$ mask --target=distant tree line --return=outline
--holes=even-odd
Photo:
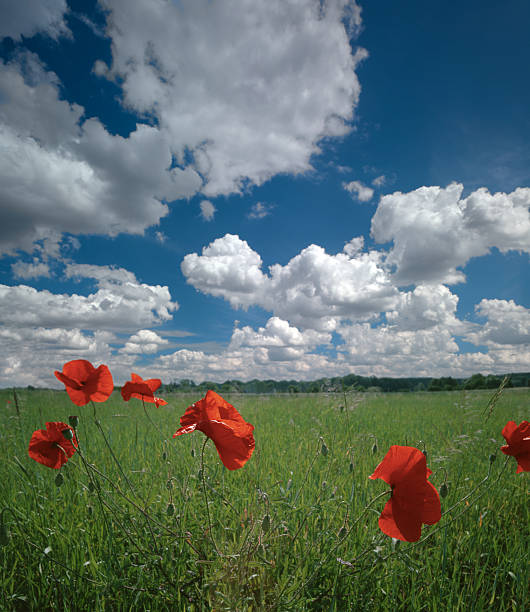
[[[384,392],[444,391],[482,389],[494,389],[498,387],[505,376],[510,376],[506,387],[530,387],[530,373],[513,373],[505,375],[489,375],[475,374],[466,379],[448,377],[436,378],[422,377],[401,378],[377,377],[373,376],[365,377],[352,374],[343,377],[323,378],[312,381],[280,380],[261,380],[255,379],[245,382],[237,380],[228,380],[222,383],[210,381],[204,381],[198,384],[190,379],[183,379],[163,385],[160,392],[204,393],[210,389],[220,393],[251,393],[255,394],[340,392],[344,391],[369,392],[375,391]]]

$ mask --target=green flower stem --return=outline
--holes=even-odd
[[[293,603],[298,594],[309,585],[316,576],[321,568],[332,556],[335,552],[349,536],[353,529],[364,515],[377,500],[392,493],[391,489],[381,493],[375,497],[366,505],[347,531],[343,537],[339,539],[337,543],[333,546],[323,560],[320,561],[315,569],[308,579],[297,589],[291,598],[286,604],[286,607]],[[278,605],[280,602],[283,594],[289,583],[287,582],[278,595]]]
[[[206,488],[206,483],[204,469],[204,450],[209,438],[205,436],[205,440],[202,446],[201,453],[201,475],[202,479],[203,491],[205,502],[208,522],[209,530],[210,537],[214,548],[218,556],[222,556],[218,548],[214,537],[209,509],[207,493]]]
[[[112,448],[105,434],[100,422],[97,418],[96,412],[96,408],[94,402],[92,402],[93,407],[94,411],[94,421],[101,434],[110,453],[115,462],[128,485],[135,496],[137,493],[132,484],[121,465]]]

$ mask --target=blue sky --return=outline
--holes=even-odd
[[[353,373],[381,376],[463,376],[530,370],[530,151],[528,2],[378,2],[251,0],[102,0],[96,1],[28,0],[0,3],[0,339],[0,385],[55,385],[53,371],[72,358],[107,364],[120,384],[133,372],[165,380],[309,379]]]

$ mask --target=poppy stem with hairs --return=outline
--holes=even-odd
[[[91,400],[94,412],[94,420],[96,425],[100,432],[111,455],[128,485],[131,490],[135,495],[137,494],[131,482],[127,476],[113,450],[105,434],[100,421],[97,419],[95,403]]]
[[[291,598],[286,604],[286,607],[291,604],[292,604],[297,595],[311,583],[318,573],[320,569],[331,557],[340,546],[348,537],[354,528],[360,520],[376,501],[383,497],[392,493],[392,489],[388,489],[374,497],[363,509],[342,538],[339,538],[338,542],[333,546],[323,560],[319,561],[315,569],[308,579],[297,589]],[[283,594],[289,583],[290,582],[286,582],[278,596],[278,603],[280,602]]]
[[[146,417],[152,426],[157,430],[161,437],[164,442],[165,438],[162,432],[158,426],[151,418],[148,413],[143,396],[142,397],[142,404],[144,412],[146,416]]]
[[[204,443],[203,443],[201,451],[201,469],[200,467],[202,483],[208,522],[210,537],[214,548],[217,555],[222,556],[217,546],[213,533],[211,519],[209,509],[207,493],[206,488],[206,483],[204,469],[204,450],[209,438],[205,437]]]

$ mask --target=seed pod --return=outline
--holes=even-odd
[[[175,510],[173,503],[169,503],[166,509],[166,512],[167,516],[171,516],[174,514]]]
[[[58,472],[55,478],[55,484],[58,488],[59,487],[64,483],[64,478],[61,472]]]
[[[262,530],[264,534],[268,532],[270,528],[270,522],[271,524],[270,516],[271,515],[267,514],[263,517],[262,522]]]
[[[442,498],[444,498],[447,496],[448,492],[448,488],[446,483],[444,481],[440,487],[439,493]]]
[[[73,433],[71,429],[68,428],[63,430],[62,431],[61,433],[63,434],[64,438],[70,441],[73,440]]]
[[[79,417],[75,415],[72,415],[68,417],[69,419],[69,423],[75,430],[78,426],[79,420]]]

